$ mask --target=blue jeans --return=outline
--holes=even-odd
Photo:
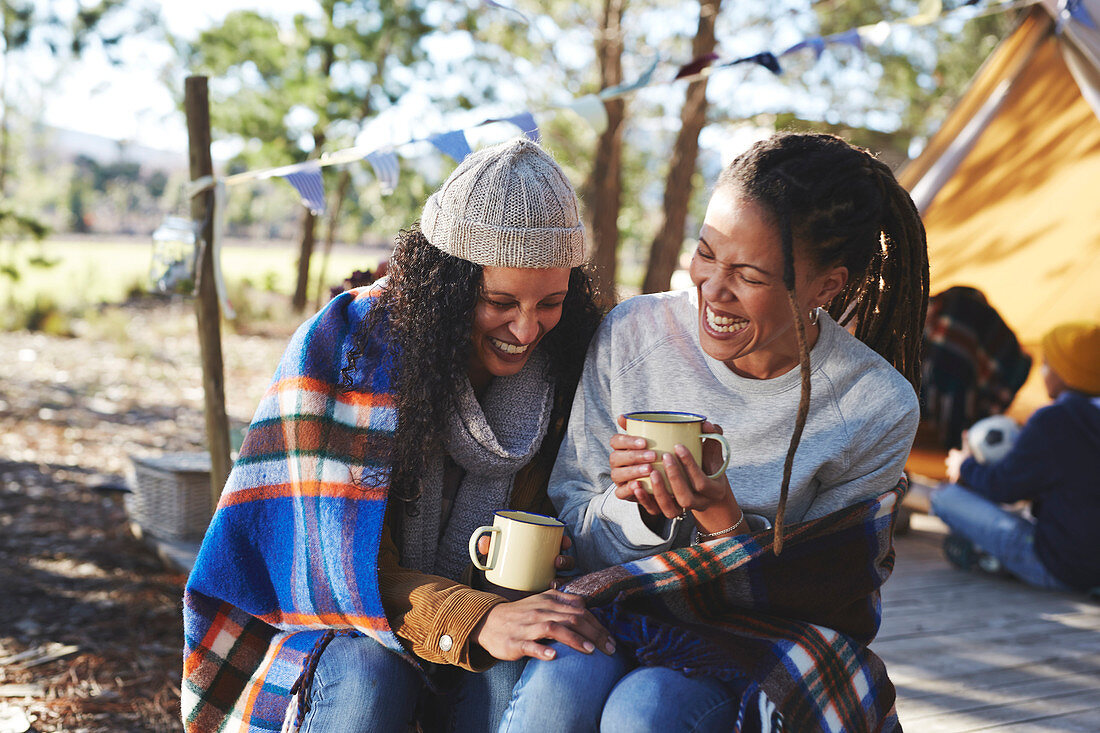
[[[688,677],[675,670],[658,667],[631,668],[621,651],[610,657],[599,651],[586,655],[555,642],[556,657],[552,660],[531,660],[524,671],[502,720],[498,733],[524,733],[528,731],[574,733],[599,730],[608,733],[625,733],[693,731],[730,731],[736,718],[741,696],[736,686],[708,677]]]
[[[302,733],[377,733],[409,730],[414,720],[417,702],[425,690],[420,673],[400,656],[367,637],[338,636],[329,643],[319,658],[310,690],[310,707],[303,722]],[[461,672],[461,681],[456,693],[448,698],[450,730],[459,731],[489,731],[495,728],[511,698],[513,688],[523,669],[523,660],[516,662],[500,662],[483,673]]]
[[[929,496],[933,512],[955,533],[967,539],[981,550],[998,559],[1006,569],[1025,583],[1040,588],[1066,591],[1070,589],[1047,570],[1036,554],[1034,546],[1035,525],[1026,518],[1005,510],[995,503],[969,490],[954,484],[944,484]]]

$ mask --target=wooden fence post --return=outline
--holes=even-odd
[[[195,303],[202,364],[207,441],[211,459],[210,484],[212,507],[216,505],[231,468],[229,430],[225,404],[224,378],[220,331],[220,309],[214,276],[214,254],[212,247],[214,194],[211,188],[191,198],[191,210],[193,221],[203,222],[200,234],[199,260],[196,264],[196,298]],[[192,76],[185,79],[185,109],[189,138],[190,179],[194,180],[214,174],[210,149],[211,137],[207,77]]]

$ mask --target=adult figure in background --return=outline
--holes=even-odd
[[[297,331],[257,412],[186,587],[183,714],[188,731],[209,731],[239,719],[247,730],[277,730],[281,724],[319,733],[406,730],[422,710],[443,713],[458,730],[479,730],[495,726],[526,656],[546,654],[542,638],[584,650],[609,648],[607,634],[575,597],[553,591],[508,601],[472,574],[466,547],[470,534],[502,508],[548,511],[545,488],[581,367],[581,358],[599,317],[589,279],[581,269],[584,237],[575,193],[558,165],[536,144],[520,139],[469,155],[427,202],[420,224],[400,233],[385,282],[339,295]]]
[[[549,494],[572,532],[582,569],[610,567],[567,586],[611,607],[600,610],[621,645],[614,657],[588,657],[561,647],[556,660],[529,662],[500,730],[723,731],[759,728],[785,718],[787,730],[891,730],[894,692],[880,662],[864,648],[877,628],[878,588],[892,567],[891,513],[918,421],[919,344],[927,303],[928,268],[923,226],[911,200],[882,161],[834,136],[786,134],[761,142],[732,162],[715,186],[689,270],[696,289],[632,298],[611,311],[592,342]],[[684,449],[664,459],[668,482],[650,464],[658,458],[642,439],[620,433],[622,414],[634,411],[683,411],[704,414],[728,439],[732,453],[726,473],[710,480]],[[746,512],[766,518],[776,529],[763,531],[746,521]],[[546,710],[546,699],[569,700],[567,709]],[[655,485],[651,496],[638,483],[645,476]],[[783,525],[795,521],[785,544]],[[843,327],[854,318],[854,336]]]
[[[965,449],[950,451],[946,462],[949,483],[930,494],[932,509],[952,530],[943,545],[949,561],[962,568],[1003,569],[1032,586],[1057,590],[1100,591],[1100,425],[1100,325],[1086,321],[1057,325],[1042,338],[1042,377],[1052,403],[1036,411],[1023,427],[1009,452],[997,462],[981,464]],[[999,506],[1023,500],[1031,502],[1031,519]]]

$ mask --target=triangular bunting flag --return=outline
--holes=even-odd
[[[695,59],[681,67],[676,74],[675,79],[680,79],[686,77],[695,75],[711,65],[711,63],[719,58],[718,54],[714,53],[709,53]]]
[[[941,16],[943,8],[942,4],[942,0],[921,0],[918,6],[918,14],[904,21],[906,23],[913,26],[921,26],[930,24],[934,22]]]
[[[659,62],[659,57],[655,57],[649,67],[634,82],[621,84],[601,90],[598,95],[602,99],[607,99],[611,97],[618,96],[637,89],[647,86]]]
[[[731,66],[746,63],[754,63],[762,66],[777,75],[781,74],[782,70],[776,56],[771,52],[762,52],[752,56],[741,58],[722,65],[723,66]]]
[[[287,174],[283,176],[298,192],[304,205],[315,215],[325,214],[325,196],[321,173],[319,165],[315,164],[304,169]]]
[[[825,40],[819,36],[803,40],[790,47],[781,53],[780,56],[784,56],[801,50],[807,48],[811,48],[819,60],[825,48]]]
[[[589,94],[573,100],[568,106],[588,123],[597,134],[601,134],[607,129],[608,123],[607,111],[603,101],[597,95]]]
[[[526,24],[530,25],[530,21],[527,16],[517,9],[492,0],[482,0],[486,5],[514,13],[520,17]]]
[[[824,41],[828,44],[845,44],[853,46],[862,51],[862,39],[857,28],[853,28],[846,31],[825,37]]]
[[[459,130],[444,133],[430,137],[429,140],[433,145],[443,153],[454,159],[457,163],[461,163],[464,158],[472,152],[465,137],[464,131]]]
[[[525,136],[532,141],[537,143],[541,140],[537,124],[533,116],[530,112],[526,111],[501,120],[513,124],[518,127]]]
[[[1060,30],[1067,20],[1071,18],[1082,25],[1092,30],[1098,30],[1097,24],[1082,1],[1083,0],[1060,0],[1059,5],[1059,18],[1058,25]]]
[[[383,196],[390,194],[396,189],[399,179],[400,168],[398,158],[394,152],[386,150],[379,150],[371,153],[366,156],[374,171],[375,175],[381,186]]]

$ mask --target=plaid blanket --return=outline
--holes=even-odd
[[[186,731],[273,731],[296,719],[294,696],[308,661],[336,633],[366,634],[399,653],[406,654],[387,622],[380,598],[375,564],[384,516],[390,451],[397,418],[387,369],[393,356],[379,337],[352,371],[347,361],[354,334],[374,302],[374,293],[361,289],[340,294],[295,333],[257,410],[186,585],[184,600],[184,668],[182,710]],[[359,376],[351,391],[341,391],[342,371]]]
[[[735,730],[792,731],[900,731],[894,707],[895,692],[882,661],[866,647],[877,632],[881,618],[879,589],[893,569],[892,528],[907,484],[904,480],[884,495],[821,518],[785,528],[782,555],[772,553],[773,531],[678,549],[580,577],[563,590],[584,595],[598,617],[641,665],[670,667],[691,675],[708,675],[746,686]]]

